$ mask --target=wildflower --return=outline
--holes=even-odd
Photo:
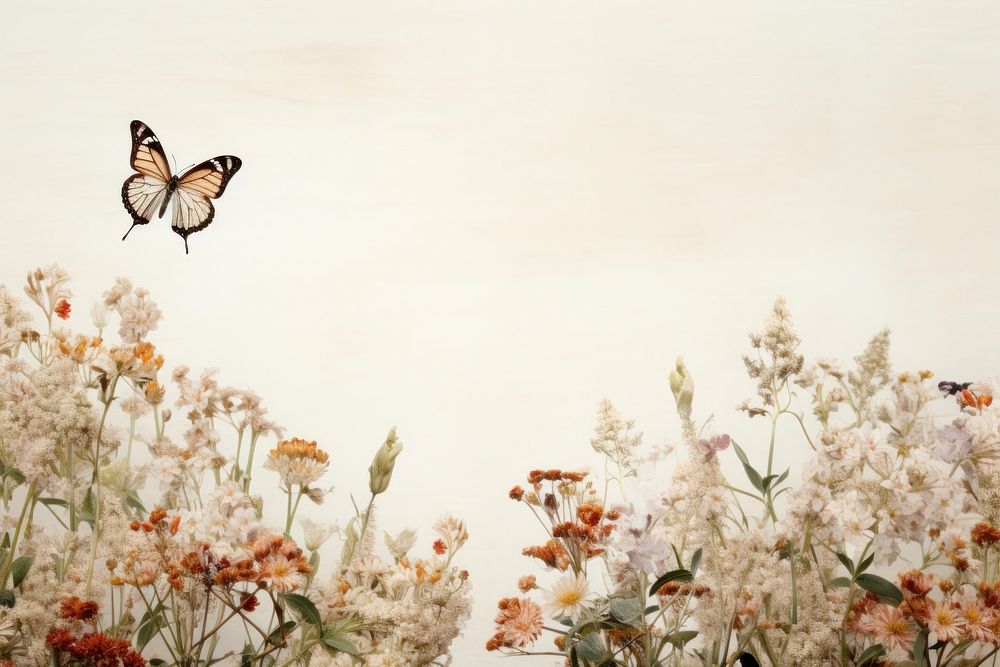
[[[387,532],[385,535],[385,543],[391,554],[398,560],[404,558],[409,551],[417,544],[417,532],[411,529],[401,531],[398,536],[393,539]]]
[[[562,577],[547,591],[545,607],[554,618],[577,617],[587,605],[589,594],[589,584],[584,574],[568,574]]]
[[[522,592],[526,593],[537,588],[536,577],[533,575],[526,575],[519,578],[518,583],[518,587]]]
[[[985,523],[978,523],[973,528],[971,532],[971,537],[973,542],[982,548],[987,548],[995,544],[1000,541],[1000,529]]]
[[[60,319],[66,320],[69,318],[71,310],[71,305],[69,301],[65,299],[61,299],[54,308],[54,312]]]
[[[862,626],[870,636],[871,634],[875,641],[884,645],[891,651],[898,655],[909,655],[910,650],[918,634],[917,630],[911,623],[897,608],[885,604],[877,606],[868,616]]]
[[[303,544],[308,551],[317,551],[333,534],[339,532],[338,526],[334,524],[323,524],[314,522],[307,518],[300,518],[299,522],[303,530],[304,539]]]
[[[261,563],[261,578],[266,580],[270,588],[279,592],[289,592],[299,587],[302,582],[302,577],[295,564],[283,555],[279,554],[270,556]]]
[[[502,647],[512,647],[523,648],[533,643],[541,636],[543,621],[541,608],[529,598],[503,598],[498,604],[500,611],[495,620],[497,627],[496,633],[487,644],[487,650],[493,650]]]
[[[75,596],[71,596],[62,600],[60,604],[60,615],[63,619],[84,621],[89,620],[95,617],[98,611],[98,604],[93,601],[84,601]]]
[[[716,458],[716,454],[728,448],[731,442],[729,434],[725,434],[699,439],[697,444],[704,453],[706,463]]]
[[[965,633],[965,622],[955,608],[947,603],[938,605],[933,605],[928,626],[931,634],[937,642],[945,642],[957,639]]]
[[[315,482],[327,471],[329,455],[318,447],[315,441],[310,442],[297,438],[279,441],[276,447],[270,451],[264,468],[278,472],[285,487],[290,490],[293,485],[305,487]]]

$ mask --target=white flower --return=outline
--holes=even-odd
[[[98,302],[94,304],[90,312],[92,322],[97,329],[102,330],[107,325],[108,317],[108,312],[103,303]]]
[[[316,522],[304,517],[298,520],[303,531],[303,543],[308,551],[315,551],[335,533],[339,533],[340,529],[336,524],[325,524]]]
[[[417,532],[412,529],[404,529],[396,538],[392,538],[388,533],[385,533],[385,544],[394,558],[398,560],[404,558],[409,551],[416,545],[417,539]]]
[[[551,588],[546,591],[544,606],[554,618],[576,617],[586,608],[590,596],[589,589],[589,583],[583,574],[567,574],[559,579]]]

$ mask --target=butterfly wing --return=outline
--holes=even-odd
[[[129,231],[137,225],[148,223],[157,212],[162,216],[170,196],[168,184],[172,177],[167,159],[160,142],[151,129],[143,122],[134,119],[130,126],[132,145],[130,164],[136,172],[122,184],[122,200],[125,207],[132,217],[133,223]]]
[[[188,236],[205,228],[211,223],[214,217],[214,206],[210,200],[221,197],[229,181],[243,164],[238,157],[226,155],[213,158],[194,166],[179,176],[173,198],[172,229],[184,239],[186,252]]]

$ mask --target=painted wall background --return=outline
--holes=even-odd
[[[350,493],[365,494],[370,456],[394,423],[406,445],[379,517],[387,530],[416,526],[429,545],[431,521],[447,510],[467,518],[472,538],[462,557],[473,575],[477,606],[464,638],[455,647],[456,665],[494,664],[483,650],[498,597],[512,593],[517,576],[530,570],[519,549],[538,538],[531,519],[505,498],[530,468],[597,465],[588,443],[597,401],[609,397],[656,442],[677,439],[666,373],[682,352],[697,381],[696,410],[762,454],[761,430],[732,409],[754,390],[738,359],[778,293],[787,297],[809,357],[856,355],[877,328],[892,326],[896,366],[967,380],[996,373],[1000,307],[994,286],[1000,186],[1000,5],[979,0],[933,3],[768,0],[759,2],[344,2],[339,2],[11,3],[5,7],[0,52],[0,280],[18,287],[27,268],[57,260],[73,274],[77,317],[121,274],[150,290],[166,316],[153,340],[173,364],[219,367],[223,382],[257,389],[281,425],[332,450],[333,497],[312,518],[347,518]],[[125,245],[118,240],[130,222],[118,198],[128,167],[128,121],[148,121],[181,167],[226,151],[244,158],[209,230],[192,237],[190,257],[165,222],[135,230]],[[793,465],[805,452],[786,450],[781,462]]]

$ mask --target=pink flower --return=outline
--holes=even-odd
[[[867,634],[871,635],[876,642],[884,645],[889,651],[908,656],[918,633],[915,627],[897,608],[887,605],[878,605],[862,622],[862,630]]]
[[[727,433],[722,435],[717,435],[707,439],[703,438],[698,441],[698,445],[705,453],[705,462],[711,461],[715,457],[717,453],[727,449],[730,445],[731,440]]]

